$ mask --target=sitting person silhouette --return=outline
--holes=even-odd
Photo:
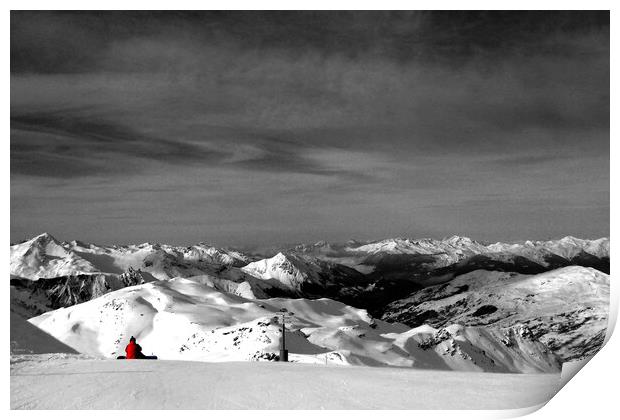
[[[128,345],[127,345],[125,350],[126,354],[126,359],[142,359],[146,358],[144,354],[142,353],[142,349],[140,345],[136,343],[136,339],[132,336]]]

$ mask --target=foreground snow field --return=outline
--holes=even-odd
[[[13,355],[11,359],[11,409],[512,409],[536,406],[549,400],[558,390],[560,374],[502,374],[470,372],[439,371],[390,368],[259,362],[237,362],[215,363],[180,361],[124,361],[95,359],[80,355],[57,354]]]

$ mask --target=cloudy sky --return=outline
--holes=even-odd
[[[11,12],[11,241],[16,241],[46,231],[60,238],[105,243],[139,243],[147,241],[188,244],[205,241],[220,245],[262,245],[330,240],[466,235],[484,241],[555,238],[570,234],[589,238],[609,235],[609,14],[605,12],[542,13],[318,12],[159,12]]]

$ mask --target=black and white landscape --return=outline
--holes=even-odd
[[[11,234],[10,257],[11,407],[15,409],[284,408],[524,408],[544,404],[559,388],[563,368],[594,356],[606,341],[610,301],[609,180],[609,12],[284,12],[135,11],[79,12],[14,11],[11,15]],[[118,360],[132,335],[154,360]],[[285,338],[289,364],[279,360]],[[289,313],[283,334],[281,312]]]
[[[295,314],[288,323],[286,339],[291,361],[305,364],[403,367],[426,370],[511,373],[559,373],[563,363],[593,355],[603,345],[609,313],[609,239],[585,240],[569,237],[551,241],[483,244],[460,236],[441,240],[400,238],[371,242],[301,244],[270,255],[251,255],[228,248],[217,248],[203,243],[186,247],[147,243],[127,246],[103,246],[76,241],[62,242],[47,233],[11,246],[11,350],[18,365],[30,369],[54,369],[56,362],[18,355],[43,352],[82,353],[78,360],[88,371],[96,360],[113,359],[122,354],[129,337],[134,336],[161,359],[204,362],[277,361],[282,330],[276,315],[282,307]],[[25,328],[25,317],[33,325]]]
[[[558,371],[562,362],[590,356],[601,347],[605,334],[609,302],[609,239],[585,240],[569,237],[554,241],[483,245],[468,238],[452,237],[442,240],[394,239],[365,243],[299,245],[268,256],[247,255],[232,249],[222,249],[204,244],[182,247],[148,243],[128,246],[102,246],[77,242],[60,242],[46,232],[30,240],[11,246],[11,310],[81,353],[114,358],[121,355],[129,337],[134,335],[162,358],[211,361],[276,359],[279,342],[279,325],[272,318],[283,307],[296,314],[291,321],[289,345],[295,361],[321,363],[326,360],[344,364],[506,372],[539,372]]]

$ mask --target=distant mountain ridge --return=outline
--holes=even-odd
[[[46,232],[31,239],[11,246],[11,275],[32,280],[68,275],[100,272],[119,273],[125,271],[131,266],[135,269],[147,269],[158,279],[175,277],[174,266],[181,271],[185,268],[212,265],[242,267],[259,260],[272,258],[280,254],[310,256],[327,261],[332,261],[354,268],[377,259],[381,255],[414,255],[434,257],[434,266],[446,266],[473,256],[486,256],[506,262],[518,255],[544,267],[552,267],[558,258],[567,262],[587,255],[601,260],[609,258],[609,238],[605,237],[593,240],[577,238],[570,236],[555,240],[508,243],[499,242],[487,244],[456,235],[439,240],[428,238],[417,239],[403,238],[393,238],[376,241],[335,243],[322,241],[312,244],[301,244],[288,248],[274,250],[272,256],[251,255],[229,248],[218,248],[203,242],[192,246],[174,246],[162,244],[117,245],[105,246],[84,243],[79,241],[60,242]],[[157,257],[169,262],[171,266],[157,266]]]
[[[341,255],[376,255],[380,254],[403,255],[428,255],[438,257],[438,262],[447,265],[455,263],[470,256],[483,255],[500,257],[509,255],[526,257],[543,266],[549,265],[548,256],[556,256],[568,260],[573,259],[584,253],[600,258],[609,258],[609,238],[605,237],[593,240],[577,238],[570,236],[555,240],[539,241],[525,241],[513,243],[496,242],[487,244],[464,237],[454,235],[440,240],[429,238],[416,239],[404,238],[393,238],[368,242],[350,241],[344,244],[332,244],[325,242],[319,242],[312,245],[300,244],[291,249],[295,251],[335,257]]]
[[[609,238],[586,240],[569,236],[553,241],[526,241],[514,244],[502,243],[485,244],[466,237],[453,236],[440,240],[425,238],[421,239],[395,238],[371,242],[351,241],[339,244],[322,241],[312,244],[302,244],[280,250],[271,257],[249,255],[234,249],[214,247],[203,243],[185,247],[162,244],[119,245],[105,246],[74,241],[61,242],[46,233],[11,247],[11,277],[17,280],[37,282],[43,279],[56,279],[53,284],[71,283],[69,290],[93,287],[97,290],[115,290],[124,284],[118,278],[131,270],[141,273],[143,281],[168,280],[178,277],[189,278],[200,276],[202,282],[223,291],[246,297],[330,297],[352,305],[368,309],[375,315],[380,315],[384,306],[425,287],[447,282],[456,277],[479,269],[526,274],[537,274],[558,268],[575,265],[594,268],[609,274]],[[57,308],[65,302],[76,302],[75,295],[88,299],[99,294],[70,292],[68,296],[53,296],[50,303]],[[75,277],[107,279],[105,284],[91,286],[83,282],[76,286]]]

